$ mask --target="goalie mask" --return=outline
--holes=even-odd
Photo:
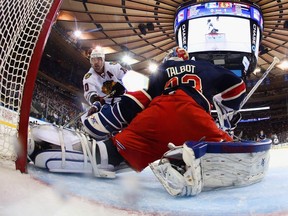
[[[167,61],[168,60],[180,61],[189,60],[189,56],[188,52],[184,49],[179,47],[174,47],[176,48],[171,49],[168,54],[164,57],[163,62],[163,63]]]

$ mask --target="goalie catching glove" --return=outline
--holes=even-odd
[[[223,104],[222,102],[223,98],[222,99],[221,94],[218,94],[213,97],[213,99],[214,105],[217,112],[218,117],[217,120],[216,120],[219,125],[220,128],[225,131],[232,131],[236,128],[238,123],[239,123],[242,118],[242,116],[240,112],[236,111],[235,110],[224,105]]]

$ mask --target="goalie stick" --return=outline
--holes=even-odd
[[[242,107],[244,106],[257,89],[261,84],[263,81],[274,67],[276,64],[280,62],[279,58],[275,57],[274,56],[273,61],[263,74],[262,76],[253,87],[243,100],[240,105],[239,110],[230,112],[226,114],[223,115],[219,114],[221,111],[219,112],[216,108],[218,116],[218,120],[223,119],[227,119],[231,118],[231,120],[229,120],[232,124],[233,120],[236,120],[232,117],[236,116],[236,114],[240,112]],[[235,137],[237,138],[236,135]],[[225,116],[227,117],[224,117]]]
[[[81,112],[75,117],[67,123],[63,125],[63,128],[66,128],[77,121],[79,118],[87,112],[87,110],[82,112]],[[104,97],[102,98],[105,99],[112,96],[116,93],[116,90],[113,90],[113,91]],[[90,105],[88,108],[88,111],[92,106],[94,105]]]
[[[257,89],[261,84],[263,81],[274,67],[274,66],[280,62],[279,58],[275,57],[274,56],[273,61],[271,64],[263,74],[261,78],[262,79],[259,79],[255,85],[250,91],[246,97],[245,97],[240,105],[240,110],[243,107],[252,95]]]
[[[246,96],[241,103],[240,106],[239,110],[235,112],[233,112],[233,115],[238,112],[239,112],[241,108],[245,105],[250,98],[261,84],[270,72],[274,67],[274,66],[280,62],[279,58],[275,57],[274,56],[273,61],[263,74],[262,76],[257,82],[254,86]]]

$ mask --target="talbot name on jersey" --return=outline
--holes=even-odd
[[[185,72],[190,73],[194,73],[195,66],[193,65],[181,65],[183,66],[173,67],[168,67],[166,70],[167,73],[169,78],[171,77]]]

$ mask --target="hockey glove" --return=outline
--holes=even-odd
[[[236,114],[235,112],[230,122],[230,126],[231,126],[230,130],[234,130],[237,126],[237,125],[240,121],[242,118],[242,116],[240,112],[236,112]]]
[[[124,94],[126,89],[125,88],[121,83],[112,81],[113,80],[108,80],[110,81],[105,81],[103,84],[102,88],[102,92],[106,94],[107,95],[111,94],[112,95],[108,97],[117,97]]]
[[[241,119],[242,117],[240,113],[222,104],[222,99],[221,95],[215,95],[213,98],[214,105],[217,112],[218,118],[216,121],[219,125],[220,128],[225,131],[231,131],[235,129],[237,125],[237,124]]]
[[[114,92],[113,97],[117,97],[124,94],[126,91],[125,87],[119,82],[116,82],[112,87],[112,92],[115,91],[115,94]]]
[[[96,94],[95,94],[91,96],[90,100],[90,104],[92,104],[98,101],[103,105],[105,102],[104,98],[99,96]]]

